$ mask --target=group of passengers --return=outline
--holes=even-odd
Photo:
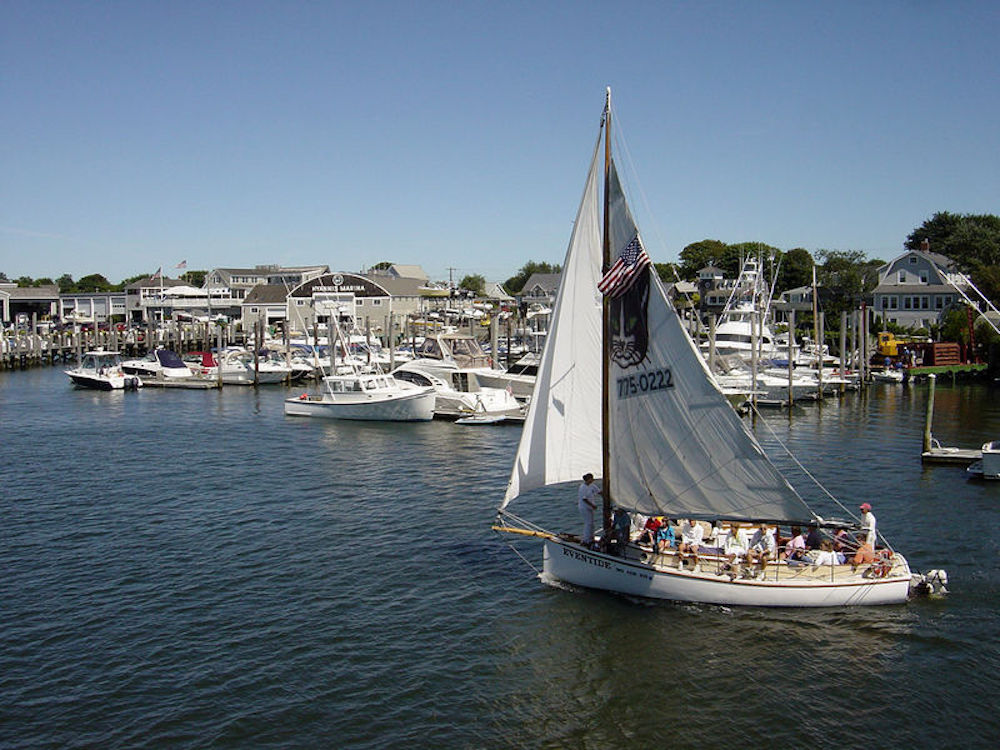
[[[754,524],[742,524],[738,522],[716,522],[706,537],[704,525],[693,519],[678,519],[676,532],[671,520],[663,516],[648,517],[635,541],[660,554],[675,550],[677,569],[683,569],[687,564],[694,573],[700,571],[699,555],[712,555],[724,560],[719,571],[734,578],[742,574],[748,577],[762,577],[769,561],[783,561],[789,566],[810,566],[815,567],[850,564],[853,571],[875,562],[876,522],[868,502],[859,506],[862,513],[860,531],[853,535],[844,527],[826,529],[813,524],[807,527],[792,526],[789,538],[781,536],[780,527],[764,521]],[[615,521],[620,541],[628,541],[627,522],[628,514],[620,510]]]

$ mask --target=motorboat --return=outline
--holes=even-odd
[[[127,374],[138,375],[145,379],[173,379],[192,378],[194,374],[177,353],[167,349],[154,349],[141,358],[122,361],[122,369]]]
[[[122,358],[118,352],[103,350],[92,350],[84,353],[77,367],[65,371],[75,386],[83,388],[102,390],[133,390],[142,386],[142,382],[139,376],[125,373],[122,367]]]
[[[523,401],[530,398],[535,376],[514,374],[496,367],[475,337],[467,333],[447,332],[427,336],[414,353],[414,358],[410,363],[449,382],[453,373],[463,373],[476,379],[480,387],[503,389],[509,388],[514,397]]]
[[[408,382],[421,387],[431,386],[435,392],[435,417],[461,420],[476,417],[481,423],[488,419],[492,422],[507,421],[524,421],[524,407],[507,388],[490,388],[480,386],[475,377],[470,378],[466,372],[452,372],[450,382],[432,372],[421,368],[419,363],[411,362],[399,366],[392,374],[397,380]]]
[[[982,457],[967,467],[967,471],[971,478],[1000,480],[1000,440],[985,443],[982,447]]]
[[[292,369],[281,358],[258,354],[255,361],[254,352],[241,349],[233,349],[223,352],[220,365],[221,369],[221,380],[222,384],[239,385],[260,385],[281,383],[289,379]]]
[[[284,411],[286,415],[348,420],[383,421],[429,421],[434,417],[436,395],[433,387],[416,385],[403,381],[398,381],[390,374],[357,372],[352,374],[327,376],[322,379],[322,391],[318,394],[303,393],[285,400]]]

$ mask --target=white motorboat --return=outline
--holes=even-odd
[[[466,333],[448,332],[427,336],[414,353],[414,358],[410,363],[447,381],[451,381],[453,373],[463,373],[476,379],[480,387],[501,389],[505,390],[509,387],[514,397],[520,400],[529,399],[535,376],[514,374],[494,366],[476,338]]]
[[[168,380],[192,378],[194,374],[176,352],[166,349],[155,349],[141,358],[122,361],[122,368],[125,373],[137,375],[144,378]]]
[[[967,469],[968,474],[972,477],[982,479],[991,479],[996,480],[1000,479],[1000,440],[985,443],[982,447],[982,457],[971,464]]]
[[[325,376],[322,381],[323,390],[320,394],[302,394],[285,400],[284,411],[286,415],[348,420],[387,421],[428,421],[433,418],[435,406],[435,390],[431,387],[421,387],[397,380],[388,374],[358,372],[353,374]]]
[[[876,563],[855,568],[841,564],[792,566],[781,560],[764,561],[754,577],[739,577],[724,569],[725,557],[703,558],[701,567],[681,568],[675,550],[656,554],[630,537],[626,522],[623,537],[612,533],[611,516],[664,516],[734,524],[833,526],[816,514],[768,458],[752,433],[723,397],[667,295],[644,248],[626,201],[613,159],[600,168],[600,139],[594,153],[565,261],[548,338],[509,482],[493,529],[543,539],[543,578],[635,596],[730,605],[813,607],[903,603],[916,583],[904,555],[880,543]],[[554,533],[511,512],[511,501],[530,502],[537,488],[573,481],[603,468],[604,526],[593,543],[569,533]],[[602,127],[609,156],[611,114],[609,93]],[[552,499],[541,493],[539,509]],[[835,525],[860,528],[856,520]],[[604,200],[597,184],[604,174]],[[601,230],[601,205],[607,234]]]
[[[221,359],[221,383],[232,385],[260,385],[281,383],[289,379],[293,370],[279,357],[270,357],[265,353],[258,355],[255,363],[254,352],[241,349],[234,349],[223,352]],[[209,372],[207,376],[211,377],[213,373]]]
[[[898,369],[887,368],[882,370],[872,370],[871,377],[873,381],[882,383],[899,384],[903,383],[905,378],[903,370]]]
[[[133,390],[142,386],[142,382],[139,376],[125,373],[122,367],[122,358],[118,352],[102,350],[93,350],[83,354],[77,367],[64,371],[77,387],[104,390]]]
[[[452,373],[450,382],[427,370],[422,369],[417,362],[403,364],[392,372],[398,381],[405,381],[421,387],[431,386],[435,391],[435,416],[448,419],[466,419],[477,416],[480,424],[488,419],[493,422],[506,421],[524,421],[524,406],[515,399],[509,389],[487,388],[480,386],[476,380],[461,372]]]

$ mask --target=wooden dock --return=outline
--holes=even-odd
[[[982,451],[978,449],[965,449],[954,447],[945,447],[938,445],[921,453],[921,459],[923,464],[948,465],[968,465],[982,458]]]

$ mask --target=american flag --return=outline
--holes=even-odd
[[[651,265],[651,261],[642,246],[637,233],[633,238],[624,248],[615,262],[598,284],[598,288],[605,296],[618,297],[629,289],[643,270]]]
[[[186,260],[183,260],[175,266],[178,269],[185,269],[187,268],[187,264]]]

